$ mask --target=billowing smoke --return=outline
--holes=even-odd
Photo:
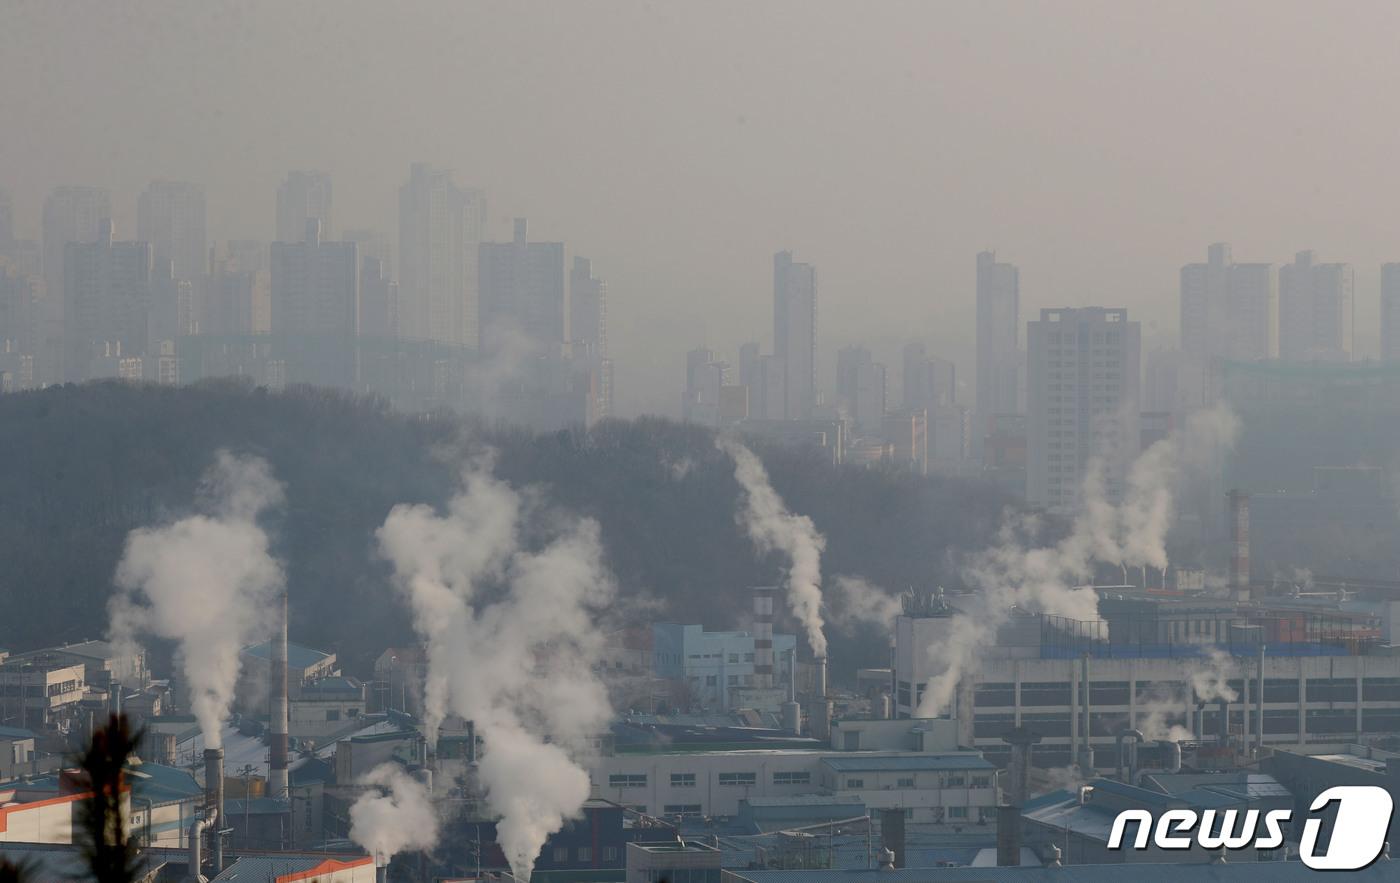
[[[828,653],[823,621],[820,560],[826,542],[809,517],[792,514],[771,485],[766,471],[758,457],[743,444],[731,438],[721,437],[716,440],[717,447],[735,461],[735,476],[743,491],[744,507],[739,518],[757,549],[764,553],[776,550],[784,554],[789,562],[787,577],[787,597],[790,610],[802,625],[813,653],[819,659]]]
[[[385,865],[397,854],[409,851],[432,849],[438,841],[439,821],[426,786],[393,763],[382,763],[360,778],[359,783],[367,788],[350,808],[350,839],[364,848],[375,857],[376,864]]]
[[[120,646],[133,646],[141,633],[177,640],[177,658],[206,747],[221,747],[221,724],[228,715],[238,676],[242,647],[268,634],[284,578],[281,566],[270,554],[268,537],[256,521],[265,510],[281,504],[284,491],[263,459],[220,452],[204,479],[199,502],[203,511],[165,526],[131,531],[115,577],[120,591],[109,603],[111,641]]]
[[[1188,697],[1180,685],[1159,684],[1137,699],[1138,714],[1137,727],[1147,740],[1176,742],[1194,739],[1194,734],[1174,720],[1183,714]]]
[[[1080,620],[1097,620],[1097,594],[1084,583],[1092,578],[1096,562],[1127,567],[1167,567],[1166,538],[1174,517],[1173,490],[1183,478],[1209,468],[1235,440],[1239,420],[1223,405],[1191,415],[1183,429],[1154,444],[1131,465],[1122,503],[1115,505],[1107,499],[1101,465],[1092,463],[1086,472],[1079,513],[1068,536],[1052,547],[1033,546],[1038,526],[1034,518],[1012,520],[1003,526],[996,546],[977,555],[964,571],[967,581],[980,592],[961,602],[967,608],[957,614],[945,640],[926,649],[936,673],[930,680],[916,713],[923,718],[939,715],[950,706],[958,681],[981,648],[995,644],[996,633],[1015,607]]]
[[[1222,700],[1232,702],[1239,700],[1239,693],[1228,684],[1229,680],[1241,676],[1241,669],[1237,660],[1218,647],[1210,646],[1205,649],[1203,664],[1193,668],[1190,679],[1195,695],[1199,701],[1209,702]]]
[[[476,460],[463,471],[462,487],[442,514],[422,504],[395,506],[377,534],[380,552],[394,566],[395,582],[413,608],[415,627],[427,645],[429,669],[425,700],[425,734],[434,743],[440,723],[451,712],[473,722],[484,747],[477,769],[491,808],[499,817],[498,840],[516,876],[528,879],[545,839],[578,814],[589,795],[589,777],[576,760],[589,750],[589,740],[607,728],[612,714],[604,684],[596,673],[604,639],[594,620],[616,592],[604,565],[596,522],[547,517],[491,473],[488,461]],[[521,535],[527,523],[554,530],[553,539],[537,552],[524,547]]]
[[[833,581],[833,590],[829,596],[832,621],[847,629],[862,623],[872,623],[888,630],[893,628],[898,617],[904,611],[900,597],[891,594],[860,577],[837,575]]]

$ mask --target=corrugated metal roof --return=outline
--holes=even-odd
[[[961,753],[957,754],[858,755],[824,756],[822,762],[836,772],[890,772],[958,770],[994,770],[994,766],[978,753]]]
[[[1196,883],[1316,883],[1320,874],[1299,862],[1244,862],[1220,864],[1130,864],[1069,865],[1060,868],[1032,867],[979,867],[879,870],[732,870],[737,879],[754,883],[959,883],[965,881],[980,883],[1118,883],[1129,876],[1135,883],[1176,883],[1186,880]],[[1394,863],[1380,861],[1363,870],[1346,874],[1347,883],[1369,883],[1393,880],[1396,874]]]
[[[309,669],[329,658],[332,654],[289,642],[288,647],[288,663],[290,669]],[[261,659],[271,659],[271,642],[247,646],[243,649],[243,653]]]

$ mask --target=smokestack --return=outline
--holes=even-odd
[[[222,747],[204,750],[206,801],[206,817],[209,821],[212,859],[211,864],[215,877],[223,870],[223,845],[220,830],[225,824],[223,763],[224,753]]]
[[[1021,808],[1017,805],[1000,805],[997,809],[997,866],[1002,867],[1014,867],[1020,865],[1021,837]]]
[[[754,685],[759,688],[772,688],[774,684],[774,660],[772,639],[774,587],[759,587],[754,590]]]
[[[1229,744],[1229,716],[1230,704],[1229,700],[1222,697],[1220,703],[1218,734],[1218,741],[1220,746],[1225,746]]]
[[[782,723],[784,731],[795,736],[800,735],[801,725],[801,709],[796,700],[796,679],[795,670],[796,650],[795,646],[789,653],[789,694],[788,701],[784,703],[781,708]]]
[[[1247,591],[1250,583],[1250,555],[1249,518],[1250,496],[1243,491],[1233,490],[1228,495],[1230,515],[1232,550],[1230,578],[1230,588],[1237,592]]]
[[[288,750],[289,711],[288,706],[288,599],[285,591],[282,596],[282,614],[279,630],[273,642],[271,668],[271,756],[268,783],[269,796],[275,799],[287,799],[289,789]]]
[[[1029,796],[1029,776],[1032,763],[1033,746],[1041,742],[1042,736],[1024,727],[1018,727],[1003,735],[1002,740],[1011,746],[1011,758],[1008,770],[1009,782],[1005,797],[1008,804],[1017,807],[1022,806]]]
[[[816,659],[816,698],[819,700],[825,700],[828,695],[828,662],[827,657],[823,655]]]
[[[1091,743],[1090,669],[1089,655],[1086,651],[1081,660],[1081,673],[1082,741],[1082,748],[1079,760],[1081,769],[1087,771],[1095,768],[1094,754]]]

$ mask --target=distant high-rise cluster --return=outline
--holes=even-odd
[[[407,408],[457,407],[540,428],[591,422],[611,413],[615,386],[607,339],[607,285],[586,258],[577,258],[567,274],[563,242],[528,242],[523,218],[508,242],[489,242],[485,193],[456,184],[450,171],[415,162],[399,192],[398,242],[377,227],[351,227],[335,236],[332,177],[325,171],[292,170],[276,188],[275,240],[208,241],[206,191],[196,182],[154,180],[137,195],[135,238],[114,231],[112,195],[101,187],[67,186],[54,189],[43,206],[42,245],[19,238],[12,199],[0,189],[0,390],[109,377],[171,383],[237,374],[273,387],[303,382],[381,396]]]

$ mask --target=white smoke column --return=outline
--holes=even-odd
[[[1230,686],[1228,680],[1242,675],[1239,663],[1229,654],[1217,647],[1209,646],[1205,652],[1205,660],[1203,665],[1194,669],[1189,677],[1198,701],[1209,702],[1222,700],[1232,702],[1239,700],[1239,693]]]
[[[613,716],[605,686],[596,672],[605,640],[594,619],[614,599],[614,584],[603,565],[597,523],[578,519],[539,552],[522,548],[519,535],[529,509],[514,490],[490,474],[488,462],[479,459],[464,470],[463,487],[441,514],[426,506],[396,506],[378,532],[380,552],[394,567],[395,582],[413,607],[415,625],[428,647],[428,697],[425,727],[430,741],[447,712],[472,721],[484,745],[477,769],[491,809],[500,816],[497,838],[516,876],[527,880],[545,840],[569,819],[577,817],[590,792],[588,773],[577,761],[589,750],[590,739],[605,730]],[[503,585],[504,595],[490,594]]]
[[[771,485],[766,471],[758,457],[744,445],[730,437],[716,438],[716,446],[734,460],[735,476],[744,493],[744,508],[739,518],[759,552],[780,551],[788,558],[787,593],[789,608],[803,626],[813,654],[820,659],[828,654],[821,609],[822,603],[820,560],[826,542],[809,517],[792,514]]]
[[[351,825],[349,837],[375,857],[377,865],[386,865],[395,855],[409,851],[432,849],[437,844],[439,821],[426,786],[392,763],[382,763],[360,778],[359,784],[369,787],[352,806],[349,813]]]
[[[834,578],[832,600],[841,602],[833,611],[832,620],[847,628],[863,623],[872,623],[892,630],[898,617],[904,611],[900,597],[891,594],[860,577],[839,575]]]
[[[948,708],[964,671],[982,649],[994,643],[997,629],[1007,621],[1013,607],[1085,621],[1097,620],[1097,594],[1083,583],[1092,577],[1095,562],[1131,567],[1147,565],[1161,569],[1167,567],[1166,540],[1174,516],[1173,493],[1180,481],[1209,469],[1234,442],[1240,422],[1224,404],[1192,414],[1183,429],[1149,447],[1131,466],[1123,502],[1116,506],[1106,499],[1101,463],[1091,463],[1085,474],[1080,511],[1068,536],[1053,547],[1029,548],[1025,538],[1034,535],[1035,521],[1013,521],[1003,526],[997,546],[979,554],[965,571],[969,583],[981,591],[968,599],[944,643],[927,647],[928,659],[938,671],[930,680],[916,714],[932,718]]]
[[[177,640],[177,659],[191,694],[192,707],[207,748],[221,747],[221,726],[228,715],[239,672],[241,648],[269,633],[276,598],[283,587],[283,568],[269,553],[268,538],[256,521],[266,509],[282,504],[283,490],[265,461],[256,457],[239,457],[222,450],[206,476],[200,493],[205,514],[192,515],[168,525],[131,531],[115,577],[120,592],[109,602],[110,639],[119,646],[133,646],[141,633]]]
[[[1167,723],[1170,717],[1178,716],[1184,711],[1186,699],[1181,686],[1165,687],[1158,685],[1147,693],[1138,697],[1138,720],[1136,726],[1148,740],[1177,742],[1194,739],[1194,734],[1182,725]]]

